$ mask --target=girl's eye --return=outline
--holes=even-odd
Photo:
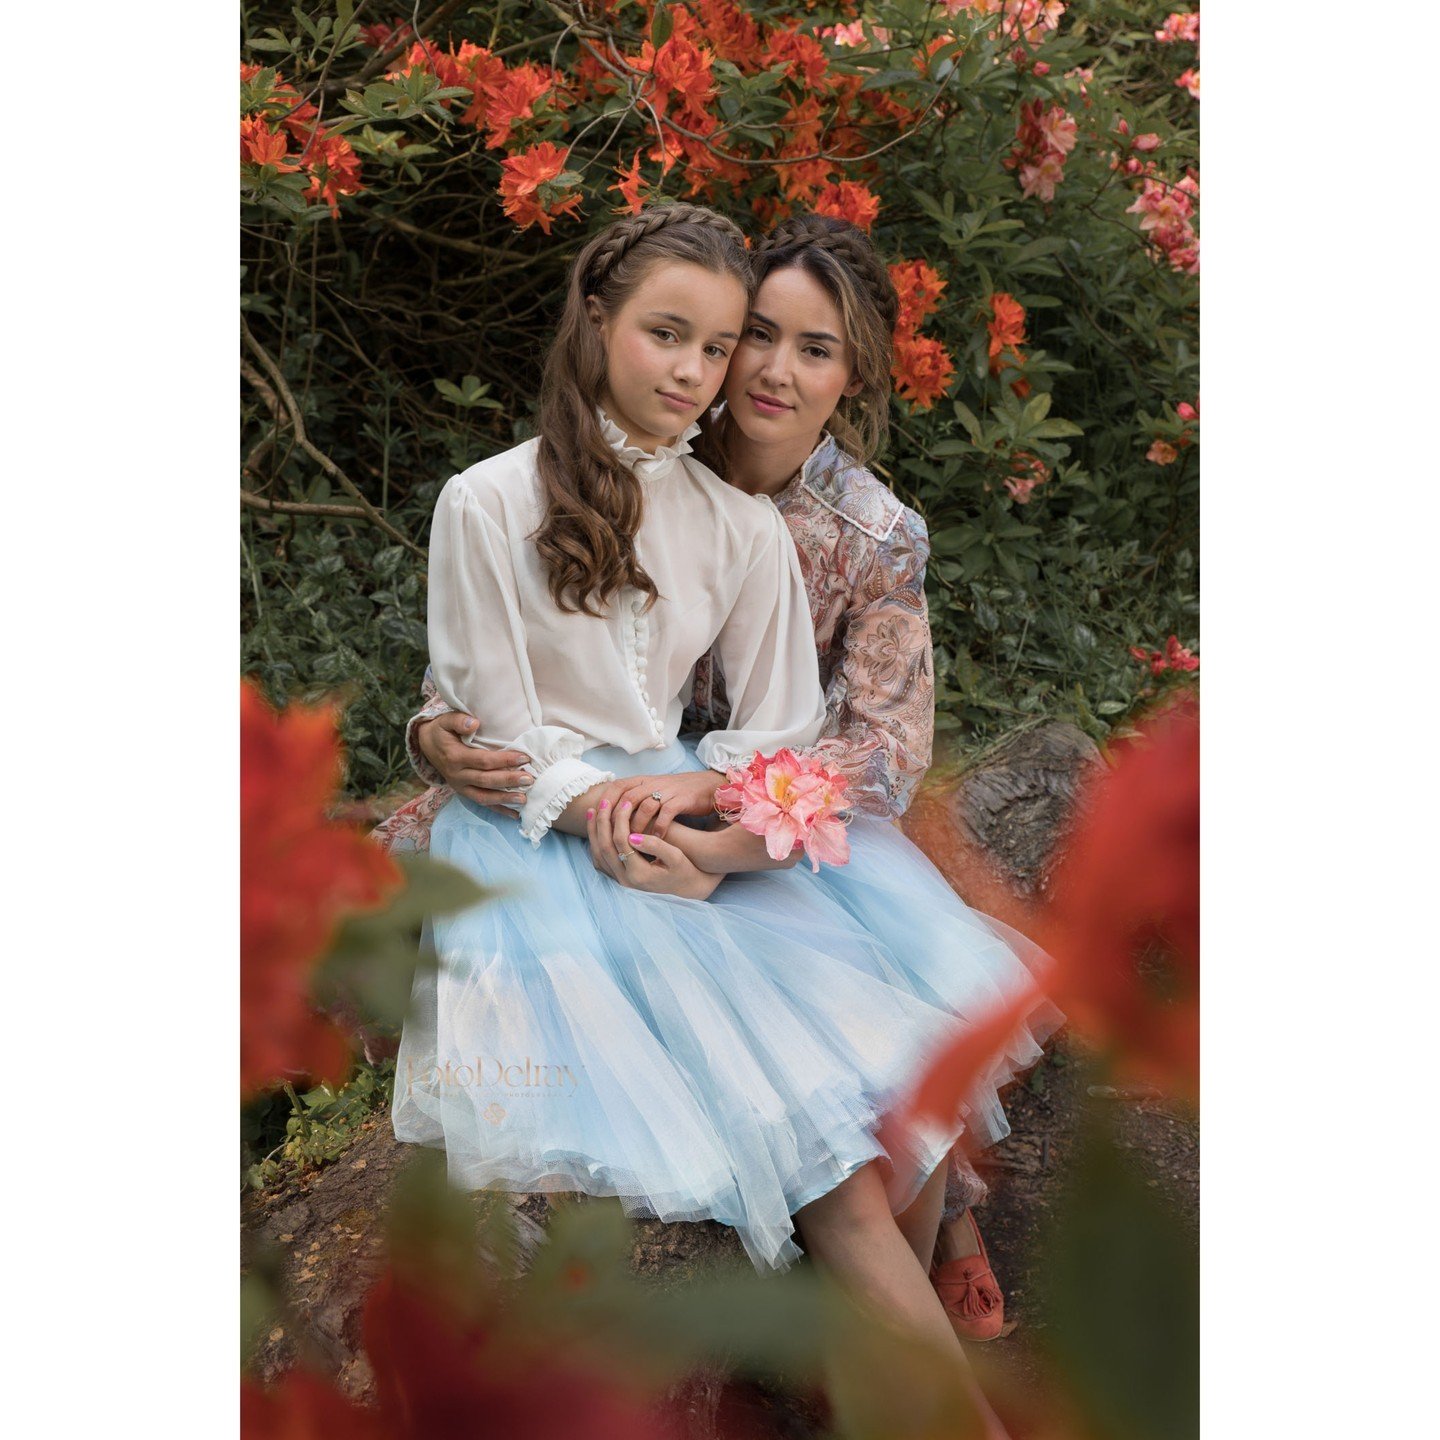
[[[706,347],[706,351],[712,358],[719,359],[724,359],[728,358],[728,351],[721,345],[715,344]]]

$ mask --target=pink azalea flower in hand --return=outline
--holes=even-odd
[[[735,819],[742,827],[764,838],[768,856],[778,861],[789,857],[798,845],[804,848],[816,872],[822,859],[839,865],[848,861],[848,843],[840,815],[846,787],[844,779],[814,757],[803,757],[786,748],[769,757],[757,754],[747,768],[727,771],[728,784],[715,792],[717,810]]]

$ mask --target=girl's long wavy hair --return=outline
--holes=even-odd
[[[643,514],[642,483],[619,459],[603,435],[595,404],[606,388],[606,352],[586,307],[593,296],[606,316],[614,316],[659,262],[690,262],[718,275],[734,276],[752,299],[755,285],[741,230],[728,219],[702,206],[678,203],[648,208],[613,223],[588,243],[571,267],[562,315],[545,360],[538,419],[538,467],[546,509],[534,539],[548,572],[549,591],[560,609],[600,615],[606,602],[623,586],[637,587],[652,605],[658,589],[636,559],[635,539]]]
[[[770,273],[795,266],[814,278],[839,307],[862,387],[854,397],[842,397],[826,427],[842,449],[864,465],[881,452],[888,435],[894,329],[899,316],[899,299],[887,269],[869,238],[855,225],[837,218],[805,212],[780,222],[755,244],[751,257],[756,291]],[[727,407],[715,421],[707,421],[696,450],[702,460],[723,472],[735,425]]]

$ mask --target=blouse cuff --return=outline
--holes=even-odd
[[[732,768],[747,768],[758,752],[753,747],[747,750],[740,749],[716,739],[713,735],[705,735],[697,745],[697,758],[708,768],[723,773]]]
[[[579,759],[560,759],[539,772],[520,812],[520,834],[537,847],[572,799],[594,786],[615,779],[613,772],[601,771]]]
[[[444,776],[428,761],[418,743],[419,728],[421,724],[451,711],[451,706],[437,697],[408,720],[405,732],[406,749],[413,771],[430,786],[443,786],[447,783]]]

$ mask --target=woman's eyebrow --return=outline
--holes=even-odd
[[[842,343],[839,337],[827,332],[801,331],[798,338],[828,341],[837,345]],[[781,328],[776,322],[760,313],[752,311],[749,318],[752,323],[758,322],[772,329],[777,329]]]
[[[650,319],[662,319],[670,322],[678,328],[688,329],[692,328],[692,322],[686,317],[670,312],[663,312],[656,311],[648,313]],[[737,332],[725,330],[716,332],[721,338],[727,338],[736,340],[740,338]]]

